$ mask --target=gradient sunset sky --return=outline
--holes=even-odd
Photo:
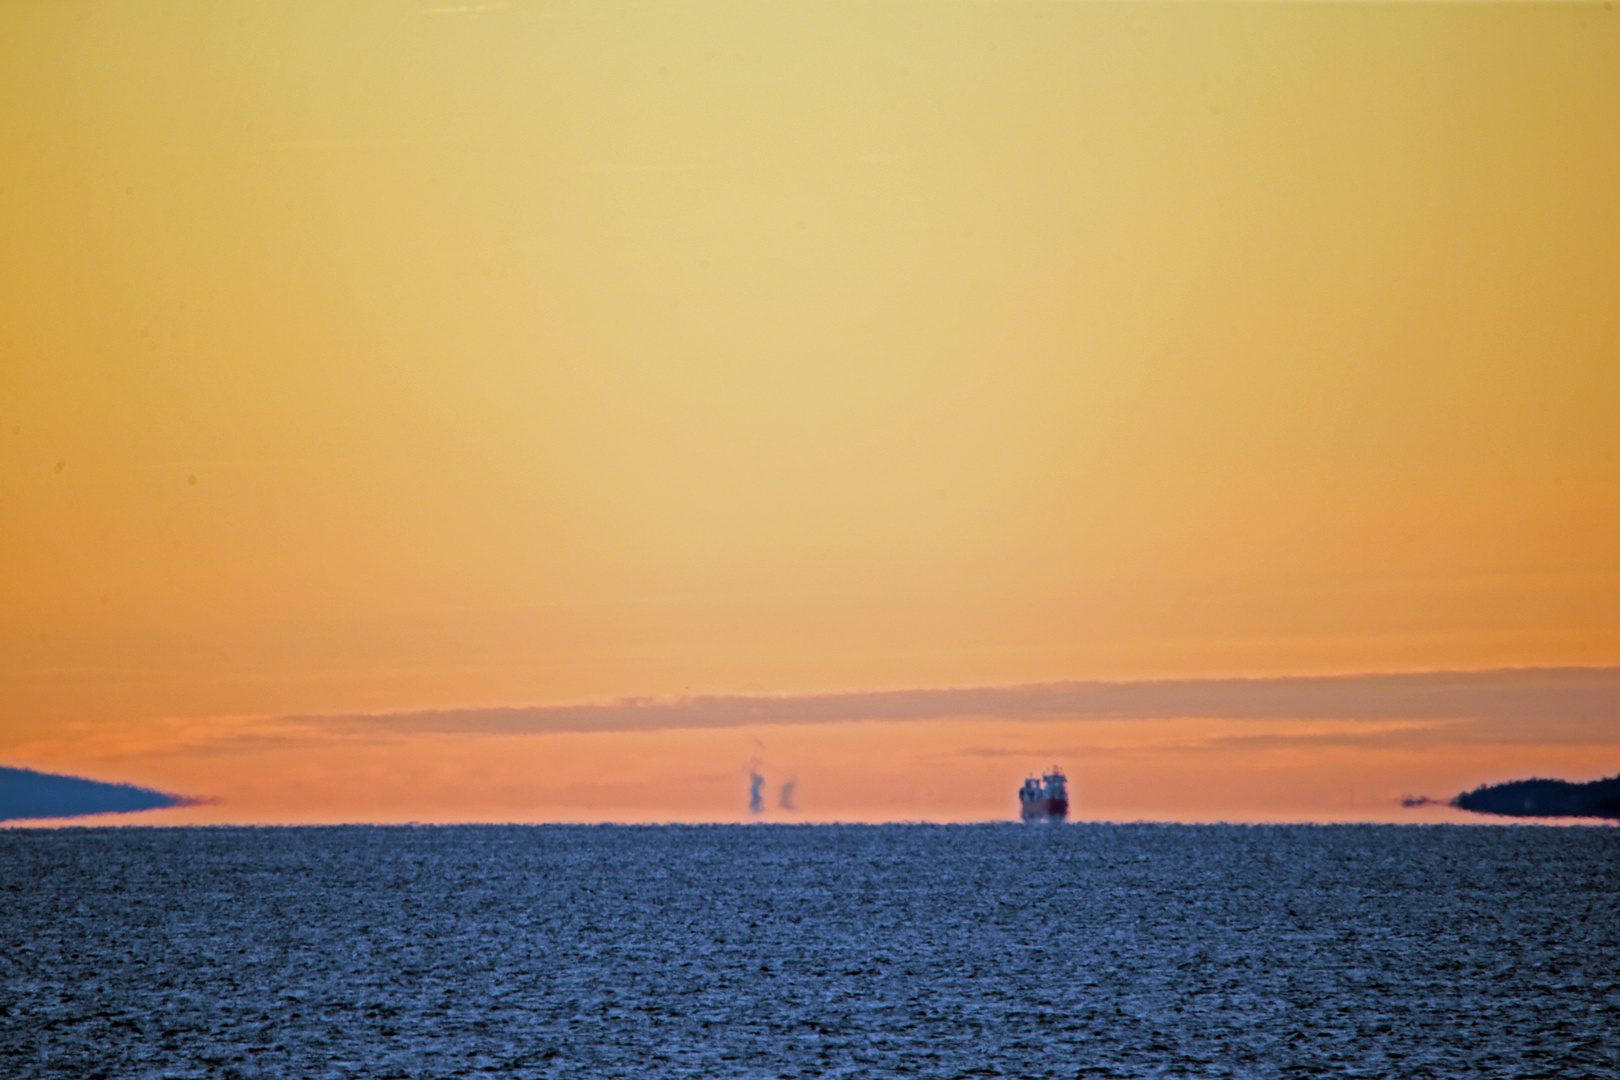
[[[12,3],[0,21],[0,764],[141,784],[215,802],[129,817],[131,823],[375,821],[728,821],[745,817],[748,762],[797,794],[772,820],[981,820],[1014,816],[1022,776],[1056,761],[1068,767],[1082,820],[1462,820],[1396,802],[1536,773],[1584,780],[1620,772],[1620,10],[1589,4],[866,2]]]

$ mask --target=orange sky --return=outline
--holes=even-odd
[[[732,820],[742,815],[747,760],[799,777],[801,818],[971,820],[1008,814],[1018,780],[1056,751],[1080,782],[1082,815],[1186,819],[1387,818],[1399,793],[1443,794],[1532,771],[1584,779],[1620,770],[1620,721],[1553,736],[1445,727],[1395,739],[1412,716],[1300,717],[936,717],[590,732],[344,727],[341,717],[711,695],[774,696],[1117,680],[1620,665],[1620,13],[1608,4],[510,3],[3,5],[0,23],[0,763],[138,783],[221,801],[133,820]]]

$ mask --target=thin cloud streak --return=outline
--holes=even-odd
[[[1509,740],[1533,733],[1536,739],[1608,740],[1620,735],[1620,668],[1538,668],[1300,677],[1054,683],[1001,687],[908,690],[789,696],[704,696],[668,699],[635,698],[606,703],[526,707],[428,710],[395,713],[288,716],[284,721],[346,733],[577,733],[941,719],[1064,720],[1166,719],[1471,720],[1477,733]]]
[[[1211,733],[1191,734],[1184,731],[1174,737],[1138,746],[1123,746],[1115,742],[1077,743],[1040,748],[976,746],[924,755],[927,759],[972,758],[991,760],[1041,760],[1086,759],[1123,752],[1223,754],[1231,751],[1312,748],[1390,748],[1427,750],[1464,741],[1480,741],[1477,721],[1451,719],[1422,721],[1393,725],[1376,721],[1339,721],[1358,726],[1348,730],[1326,731],[1301,731],[1290,728],[1268,733],[1231,734]],[[1485,741],[1501,741],[1487,734]]]

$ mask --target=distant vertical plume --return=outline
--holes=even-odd
[[[757,815],[763,811],[763,789],[765,780],[758,770],[759,763],[757,758],[749,762],[749,813]]]
[[[779,805],[781,809],[789,811],[797,810],[793,800],[797,781],[796,776],[791,776],[780,786],[779,797]]]

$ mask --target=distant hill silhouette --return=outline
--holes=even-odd
[[[0,766],[0,821],[22,819],[68,817],[108,813],[122,813],[187,805],[193,800],[131,785],[107,783],[81,778]]]
[[[1454,798],[1452,805],[1468,811],[1510,816],[1561,817],[1590,817],[1620,819],[1620,775],[1586,783],[1536,778],[1482,786]]]

